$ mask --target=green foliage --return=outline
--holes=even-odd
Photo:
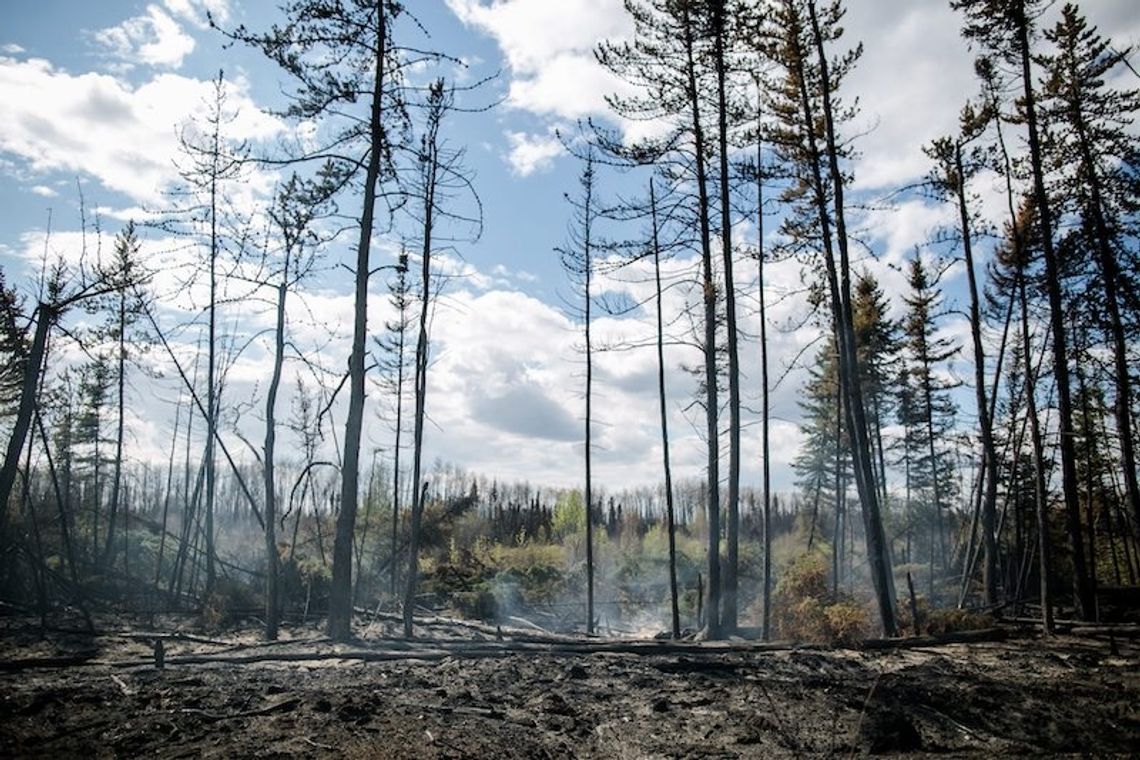
[[[555,505],[553,519],[553,530],[555,540],[561,540],[585,531],[586,513],[581,492],[577,490],[572,490],[561,495]]]
[[[496,545],[491,551],[491,569],[495,591],[500,601],[507,608],[523,604],[535,604],[554,601],[561,597],[572,580],[567,570],[566,553],[562,547],[550,544],[526,544],[521,546],[508,546]]]
[[[870,619],[865,607],[849,597],[831,598],[828,591],[828,561],[821,552],[803,553],[785,570],[773,594],[773,611],[772,620],[778,637],[797,641],[850,646],[865,638],[870,630]]]
[[[827,559],[819,552],[800,554],[784,572],[775,589],[775,601],[789,601],[807,598],[823,599],[828,593],[828,570]]]

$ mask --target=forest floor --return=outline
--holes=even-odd
[[[1135,633],[1106,637],[1061,635],[1046,640],[1024,632],[970,644],[919,642],[879,649],[838,649],[766,645],[742,641],[722,643],[592,640],[504,630],[437,621],[418,628],[416,643],[397,640],[394,620],[360,626],[360,638],[348,645],[333,645],[313,626],[287,627],[277,645],[260,644],[254,628],[210,636],[172,619],[91,636],[56,631],[41,639],[33,620],[0,619],[0,757],[342,757],[346,758],[525,757],[751,757],[931,753],[976,756],[1077,753],[1129,755],[1140,750],[1140,644]],[[163,630],[165,668],[155,668],[154,631]]]

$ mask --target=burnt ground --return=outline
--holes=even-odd
[[[461,757],[751,757],[931,753],[975,756],[1077,753],[1128,755],[1140,751],[1140,644],[1134,636],[1038,638],[1017,632],[1001,641],[853,650],[762,646],[746,642],[678,645],[529,637],[509,630],[501,642],[493,630],[437,625],[416,631],[424,638],[411,645],[388,637],[396,631],[373,624],[352,645],[333,645],[313,627],[289,628],[282,644],[260,645],[253,630],[191,640],[165,626],[165,669],[155,669],[152,641],[134,630],[89,637],[53,633],[41,641],[33,630],[7,621],[0,635],[0,757],[274,757],[301,756],[410,758]]]

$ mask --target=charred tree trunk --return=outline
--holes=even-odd
[[[726,87],[726,17],[725,0],[715,0],[711,3],[714,38],[713,58],[717,83],[717,110],[721,239],[724,276],[729,424],[729,460],[726,496],[727,522],[726,529],[727,549],[726,566],[724,571],[721,625],[726,634],[737,628],[739,541],[740,457],[741,413],[737,323],[735,297],[730,187],[729,178],[728,110]]]
[[[704,312],[704,367],[707,462],[707,492],[708,534],[707,538],[708,596],[706,603],[706,628],[709,638],[719,638],[721,634],[720,612],[721,592],[721,574],[719,550],[720,529],[718,397],[716,355],[716,288],[712,262],[710,220],[710,204],[707,185],[706,144],[699,103],[700,93],[696,75],[695,26],[687,3],[682,8],[687,95],[691,111],[694,146],[695,174],[698,196],[698,211],[702,264],[702,281]]]
[[[672,634],[674,638],[679,638],[681,630],[676,565],[676,539],[675,510],[670,459],[664,358],[663,311],[657,207],[654,185],[650,180],[650,201],[652,224],[652,246],[654,263],[657,329],[658,389],[659,393],[661,426],[669,560],[669,578]]]
[[[336,641],[345,641],[351,636],[353,549],[359,486],[359,459],[365,397],[365,357],[367,333],[367,310],[371,239],[373,230],[377,185],[379,181],[384,140],[383,113],[383,91],[387,37],[386,1],[379,0],[376,21],[376,40],[369,122],[369,146],[364,185],[363,204],[356,254],[354,300],[355,307],[352,346],[349,362],[350,399],[346,421],[339,510],[337,517],[329,601],[328,635]]]
[[[411,519],[411,535],[403,614],[405,638],[412,638],[416,588],[418,583],[419,535],[428,483],[421,484],[422,460],[426,403],[427,372],[429,361],[429,344],[428,327],[432,296],[431,266],[436,204],[436,194],[439,168],[438,131],[443,112],[442,100],[438,104],[439,110],[433,110],[429,119],[428,134],[423,141],[423,153],[421,157],[423,176],[423,244],[421,252],[421,282],[419,327],[415,357],[414,387],[413,482],[417,488],[413,503]],[[438,82],[438,95],[442,98],[442,82]]]
[[[850,292],[850,271],[844,205],[844,178],[839,166],[832,105],[829,67],[814,0],[809,0],[808,5],[812,36],[820,70],[823,124],[835,219],[835,240],[840,256],[838,271],[830,250],[825,255],[838,326],[840,379],[846,401],[846,414],[856,482],[864,518],[868,559],[878,602],[881,622],[885,634],[893,635],[897,629],[894,605],[893,581],[873,470],[865,409],[859,384],[858,359],[856,352]],[[825,248],[830,249],[830,235],[822,178],[818,182],[817,202],[821,207],[821,219],[824,229]],[[802,96],[807,99],[806,89]],[[815,123],[809,118],[807,124]]]
[[[1128,363],[1128,344],[1120,308],[1118,285],[1121,275],[1119,266],[1112,250],[1111,239],[1105,217],[1100,177],[1090,144],[1087,127],[1080,117],[1079,109],[1071,109],[1076,115],[1076,129],[1081,159],[1091,198],[1091,212],[1096,242],[1097,260],[1104,289],[1109,328],[1113,351],[1113,373],[1115,388],[1114,414],[1121,448],[1122,465],[1126,497],[1140,531],[1140,483],[1137,478],[1137,465],[1134,434],[1129,406],[1132,398],[1131,378]]]
[[[756,161],[757,195],[757,246],[758,294],[760,329],[761,413],[763,513],[763,549],[764,553],[762,602],[763,606],[762,637],[765,642],[770,639],[772,574],[771,510],[772,506],[770,464],[770,396],[765,293],[763,159],[762,146],[758,140]],[[757,113],[757,135],[761,130],[762,113]],[[818,485],[815,497],[818,504]],[[814,532],[814,516],[811,532]],[[809,552],[811,542],[809,537]]]
[[[963,248],[970,298],[969,315],[975,367],[975,391],[983,449],[984,466],[981,470],[981,477],[984,483],[984,493],[981,511],[984,555],[983,578],[986,605],[992,607],[997,605],[997,545],[995,533],[998,463],[988,402],[986,397],[985,356],[982,344],[981,330],[980,303],[973,259],[972,232],[965,194],[965,179],[961,142],[956,142],[954,155],[959,183],[957,190],[958,211],[963,239]]]
[[[1050,578],[1052,561],[1047,511],[1047,489],[1044,470],[1044,445],[1035,396],[1036,373],[1033,367],[1027,292],[1023,273],[1018,271],[1016,285],[1020,309],[1022,351],[1025,358],[1025,391],[1033,457],[1035,510],[1038,527],[1038,543],[1040,588],[1043,630],[1047,635],[1053,631],[1053,614]]]
[[[276,404],[283,369],[285,345],[285,319],[288,288],[289,262],[287,252],[281,280],[277,289],[276,328],[274,339],[274,364],[266,400],[266,422],[263,475],[265,528],[264,534],[267,565],[266,570],[266,608],[265,635],[267,640],[272,641],[277,639],[280,614],[280,594],[278,588],[280,570],[276,534],[276,516],[277,510],[275,484]]]
[[[396,424],[394,448],[392,514],[391,526],[390,561],[390,594],[394,602],[397,595],[399,516],[400,512],[400,461],[401,447],[404,374],[404,361],[406,337],[406,323],[401,315],[401,324],[398,341],[396,404]],[[401,277],[407,271],[407,260],[401,257]]]
[[[1036,95],[1032,80],[1029,23],[1023,2],[1017,2],[1014,10],[1023,92],[1022,100],[1029,141],[1034,198],[1040,226],[1042,250],[1046,271],[1045,285],[1050,308],[1053,368],[1057,389],[1063,493],[1074,571],[1075,592],[1082,619],[1091,620],[1095,612],[1095,598],[1089,575],[1082,535],[1073,433],[1071,390],[1068,349],[1064,321],[1064,306],[1061,288],[1061,272],[1053,241],[1054,225],[1050,201],[1044,179],[1044,166],[1036,110]]]
[[[26,360],[17,410],[0,475],[0,509],[7,513],[19,466],[19,460],[26,443],[37,401],[37,397],[50,329],[59,315],[55,307],[41,302],[36,309],[36,327]]]
[[[109,569],[113,566],[114,552],[115,524],[117,513],[121,506],[122,470],[125,417],[125,409],[126,321],[126,294],[119,292],[117,315],[118,320],[117,373],[117,412],[115,458],[113,468],[111,498],[108,525],[101,565],[104,569]]]

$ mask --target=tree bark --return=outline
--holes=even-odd
[[[769,641],[771,632],[771,572],[772,568],[771,511],[772,505],[770,467],[770,397],[766,313],[765,280],[763,164],[762,144],[760,140],[762,116],[758,105],[757,122],[757,147],[756,166],[757,188],[757,244],[758,294],[760,329],[761,401],[762,445],[763,533],[763,549],[764,553],[762,602],[763,606],[762,629],[762,640]],[[814,517],[811,531],[814,531]],[[758,103],[762,102],[758,96]]]
[[[1083,619],[1090,620],[1095,613],[1095,598],[1088,571],[1082,534],[1073,435],[1071,391],[1061,283],[1061,273],[1053,241],[1054,226],[1050,202],[1044,179],[1044,168],[1035,103],[1036,99],[1032,81],[1029,24],[1023,0],[1018,0],[1013,10],[1020,58],[1023,93],[1022,101],[1028,134],[1034,195],[1041,233],[1042,249],[1046,272],[1045,285],[1050,308],[1053,368],[1057,390],[1063,494],[1074,569],[1075,593]]]
[[[586,366],[584,452],[585,476],[585,515],[587,587],[586,634],[594,634],[595,585],[593,518],[592,459],[592,400],[593,360],[591,336],[591,284],[592,274],[591,225],[593,181],[592,157],[587,163],[584,204],[584,231],[583,246],[585,291],[584,298]]]
[[[719,548],[720,531],[718,398],[716,359],[716,289],[712,263],[708,183],[705,155],[706,147],[699,102],[700,92],[696,76],[694,23],[687,2],[682,9],[686,66],[687,95],[690,103],[694,143],[695,177],[698,193],[698,210],[702,265],[702,278],[704,313],[704,344],[707,469],[708,492],[707,496],[708,532],[707,540],[708,596],[706,607],[706,629],[709,638],[719,638],[721,634],[720,612],[721,580]]]
[[[995,533],[998,463],[988,402],[986,396],[985,359],[981,333],[980,303],[973,259],[972,232],[966,201],[965,178],[961,143],[955,141],[955,163],[958,177],[957,198],[970,300],[969,315],[974,358],[975,391],[983,449],[984,465],[981,475],[984,481],[984,494],[981,513],[984,555],[983,578],[986,606],[994,606],[998,603],[997,584],[997,545]]]
[[[383,106],[382,102],[387,40],[386,1],[378,0],[375,61],[372,84],[369,125],[370,139],[355,269],[353,340],[349,366],[350,399],[346,421],[339,510],[334,541],[332,576],[329,595],[328,635],[336,641],[345,641],[351,636],[353,543],[359,490],[359,457],[362,434],[365,393],[365,358],[367,331],[367,305],[370,268],[370,251],[376,199],[376,189],[380,173],[384,135],[382,122]]]
[[[656,285],[658,384],[662,440],[667,531],[668,537],[670,602],[672,634],[674,638],[679,638],[681,633],[676,563],[676,537],[675,514],[669,445],[665,375],[663,323],[663,305],[661,281],[657,207],[654,186],[651,178],[650,185],[650,201],[652,224],[652,247],[654,259],[655,287]]]
[[[1120,277],[1119,266],[1111,248],[1111,239],[1104,213],[1105,207],[1101,187],[1102,183],[1092,151],[1087,128],[1078,109],[1072,109],[1075,115],[1078,143],[1092,202],[1090,209],[1094,225],[1097,256],[1105,297],[1109,329],[1112,341],[1115,394],[1114,414],[1120,441],[1125,492],[1137,526],[1140,526],[1140,483],[1137,478],[1137,465],[1134,435],[1129,407],[1132,397],[1132,389],[1128,363],[1128,345],[1120,307],[1120,300],[1117,283]]]
[[[117,386],[117,414],[115,459],[112,478],[111,503],[109,509],[108,529],[101,563],[104,568],[109,569],[113,566],[114,552],[115,522],[120,505],[125,417],[125,370],[126,348],[125,344],[126,314],[125,294],[119,293],[117,315],[118,319]],[[124,555],[124,564],[128,561]],[[124,513],[124,526],[126,518]]]
[[[711,3],[714,32],[714,62],[717,85],[717,110],[721,238],[724,276],[729,424],[728,476],[726,492],[727,523],[726,527],[727,553],[723,582],[724,589],[720,623],[725,632],[733,632],[737,626],[739,545],[740,453],[741,422],[740,379],[738,348],[738,337],[734,283],[730,186],[729,179],[728,109],[726,87],[726,20],[725,0],[715,0]]]
[[[437,175],[439,167],[438,146],[437,140],[440,112],[433,113],[433,119],[429,124],[429,136],[423,141],[428,154],[420,158],[424,163],[424,195],[423,244],[421,254],[421,286],[419,328],[415,358],[414,395],[413,482],[416,486],[411,517],[411,535],[403,614],[405,638],[412,639],[416,588],[418,583],[418,557],[420,528],[427,490],[427,482],[421,483],[422,459],[426,402],[427,371],[429,360],[428,324],[431,304],[431,267]]]
[[[833,192],[833,204],[835,216],[835,239],[840,255],[837,283],[836,263],[830,250],[830,234],[822,178],[818,178],[817,202],[821,208],[821,219],[827,251],[825,256],[835,309],[840,357],[840,378],[846,401],[846,411],[856,482],[864,517],[868,559],[878,602],[882,628],[887,635],[893,635],[897,629],[889,554],[887,549],[870,455],[870,449],[865,410],[858,382],[858,359],[856,354],[850,295],[850,270],[844,212],[844,181],[839,165],[831,100],[829,68],[814,1],[809,0],[808,5],[812,36],[820,68],[823,122],[827,148],[827,157]],[[802,94],[808,125],[814,124],[805,89]],[[819,156],[818,150],[813,149],[811,154]],[[818,177],[818,160],[815,164]]]
[[[286,303],[288,291],[289,253],[287,249],[281,284],[278,285],[273,369],[266,399],[266,426],[264,446],[264,464],[263,473],[265,529],[264,534],[267,565],[266,580],[266,613],[265,638],[272,641],[277,639],[280,612],[279,579],[279,559],[276,536],[275,449],[276,439],[276,404],[283,368],[285,344],[285,325]]]
[[[49,304],[41,303],[36,308],[36,327],[26,360],[21,387],[21,393],[16,416],[5,454],[3,466],[0,470],[0,509],[7,513],[18,470],[20,456],[26,442],[37,400],[37,393],[50,329],[58,316],[56,309]]]

